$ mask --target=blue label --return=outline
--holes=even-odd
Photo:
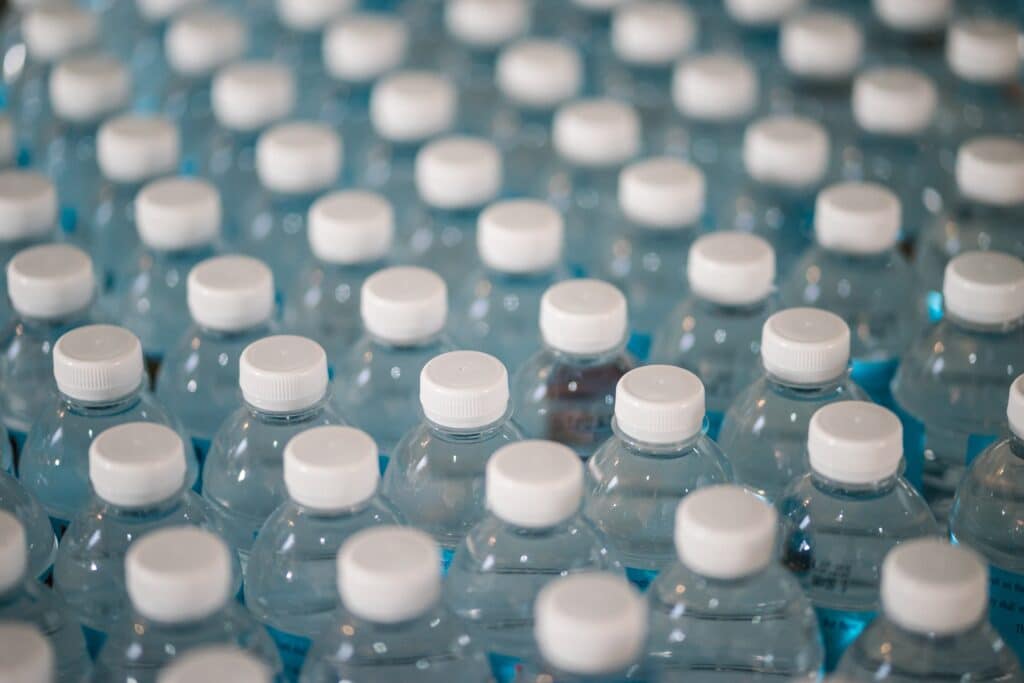
[[[826,651],[826,671],[833,671],[847,648],[860,634],[875,616],[873,612],[849,611],[815,607],[816,612]]]
[[[658,575],[658,571],[636,568],[632,568],[626,567],[626,573],[627,577],[640,591],[645,591]]]
[[[521,659],[516,657],[512,657],[491,652],[488,656],[493,675],[498,683],[512,683],[516,678],[518,672],[521,668]]]
[[[965,460],[966,464],[970,465],[976,457],[986,450],[989,446],[997,440],[998,435],[976,434],[972,434],[968,436],[967,445],[967,450]]]
[[[441,548],[441,562],[442,576],[446,576],[451,565],[455,550],[446,548]]]
[[[1020,659],[1024,659],[1024,574],[1014,574],[991,565],[990,570],[990,620],[1008,645]]]
[[[107,634],[101,631],[92,628],[83,624],[82,628],[88,653],[94,661],[97,657],[106,639]]]
[[[276,644],[282,660],[286,681],[297,681],[298,679],[307,653],[311,644],[311,639],[304,637],[284,632],[267,625],[266,628]]]
[[[890,388],[890,383],[897,369],[899,361],[895,358],[881,361],[869,361],[853,360],[851,377],[871,398],[875,402],[881,405],[889,406],[893,403]]]
[[[635,356],[639,362],[643,362],[647,360],[649,355],[652,342],[652,334],[644,333],[637,331],[633,331],[630,336],[627,346],[627,350]]]

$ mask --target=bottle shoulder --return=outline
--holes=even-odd
[[[678,449],[647,450],[640,444],[629,443],[616,434],[607,440],[587,462],[586,473],[593,490],[648,484],[653,477],[661,486],[681,478],[688,481],[697,478],[704,485],[729,482],[733,477],[732,467],[726,455],[716,442],[703,433]]]
[[[276,453],[278,459],[287,441],[296,434],[317,426],[345,424],[328,397],[311,409],[294,415],[271,415],[260,413],[244,402],[227,417],[216,432],[206,461],[249,457],[258,458],[269,452]]]
[[[707,616],[746,615],[773,616],[778,619],[791,619],[806,623],[813,621],[817,629],[813,610],[798,581],[780,564],[774,562],[755,575],[734,581],[715,580],[696,574],[677,561],[670,569],[659,574],[648,590],[653,611],[669,618],[698,618],[702,615]]]
[[[506,418],[499,424],[479,433],[446,432],[422,420],[406,433],[397,444],[390,456],[388,472],[395,468],[414,467],[418,471],[435,467],[440,468],[455,464],[453,459],[473,454],[479,455],[482,459],[478,464],[482,466],[495,450],[506,444],[522,440],[523,436],[520,430],[511,419]]]
[[[366,528],[378,525],[398,525],[404,523],[400,513],[386,498],[378,494],[352,511],[328,514],[318,513],[302,506],[290,499],[282,502],[261,527],[250,554],[250,566],[256,564],[256,558],[261,556],[274,562],[319,560],[323,558],[325,548],[334,549],[329,553],[333,559],[333,552],[350,536]]]
[[[840,381],[823,387],[808,388],[788,387],[775,382],[763,374],[736,397],[726,414],[718,442],[730,453],[728,444],[739,433],[764,434],[773,429],[786,429],[788,424],[800,422],[798,431],[804,432],[801,438],[806,438],[806,425],[813,413],[822,406],[836,401],[849,400],[869,401],[863,390],[846,375]]]

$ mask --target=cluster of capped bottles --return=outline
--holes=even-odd
[[[776,681],[1022,683],[1024,650],[1024,87],[1019,49],[1021,3],[993,0],[189,0],[15,0],[0,22],[0,324],[0,680],[4,683],[662,683]]]

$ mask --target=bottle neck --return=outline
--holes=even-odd
[[[810,473],[811,479],[815,487],[830,495],[841,497],[872,497],[887,494],[895,488],[899,480],[899,472],[873,482],[857,483],[843,482],[829,477],[817,471],[812,468]]]
[[[99,416],[116,414],[126,411],[139,403],[143,390],[143,383],[138,388],[126,395],[116,398],[100,401],[86,401],[74,398],[65,394],[60,394],[62,401],[69,411],[77,414],[91,416]]]
[[[545,346],[550,353],[560,362],[564,364],[585,367],[590,367],[608,364],[613,362],[625,353],[625,339],[619,345],[605,352],[592,354],[583,354],[564,351],[550,345],[545,342]]]
[[[367,330],[366,333],[371,341],[375,346],[382,347],[388,349],[412,350],[423,349],[440,344],[442,340],[443,331],[439,331],[430,336],[418,340],[406,341],[401,341],[389,340],[383,337],[378,336]]]
[[[995,323],[979,323],[966,320],[958,316],[947,308],[944,314],[944,319],[949,321],[949,323],[957,327],[972,333],[993,334],[1006,334],[1010,332],[1024,327],[1024,317],[1009,320]]]
[[[503,429],[510,418],[512,408],[508,408],[502,417],[495,421],[483,426],[467,428],[455,428],[439,424],[424,416],[424,422],[435,437],[448,442],[461,443],[469,443],[483,441],[490,439]]]
[[[618,418],[613,417],[611,425],[613,432],[626,449],[636,454],[646,456],[673,456],[690,451],[694,448],[702,437],[707,424],[706,418],[702,419],[702,428],[692,435],[682,440],[666,443],[653,443],[636,439],[625,432],[619,424]]]
[[[104,514],[117,518],[125,522],[150,521],[154,519],[165,517],[177,509],[180,505],[185,492],[184,486],[171,496],[163,500],[132,507],[128,507],[104,500],[96,496],[102,505]]]
[[[800,383],[791,381],[774,374],[765,369],[765,376],[768,383],[774,388],[783,392],[792,393],[809,396],[831,393],[838,389],[847,375],[845,373],[836,378],[816,383]]]
[[[301,422],[311,420],[321,413],[327,405],[329,398],[329,391],[320,400],[306,407],[289,411],[275,412],[259,408],[248,402],[244,403],[253,418],[268,424],[285,424]]]

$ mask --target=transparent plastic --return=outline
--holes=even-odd
[[[47,579],[57,553],[57,540],[47,514],[38,501],[7,471],[0,471],[0,510],[8,512],[18,519],[24,528],[28,547],[28,576],[41,580]],[[5,449],[9,450],[9,444],[4,444]]]
[[[237,246],[242,253],[262,260],[272,270],[275,283],[289,283],[300,269],[309,252],[306,223],[309,209],[320,194],[285,195],[277,194],[261,188],[251,195],[240,207],[239,232]]]
[[[755,234],[764,238],[773,246],[776,255],[777,273],[787,273],[813,240],[812,222],[816,188],[796,190],[762,184],[748,178],[745,182],[738,186],[729,201],[715,218],[715,224],[719,230],[737,230]],[[714,188],[714,178],[708,178],[708,188]]]
[[[553,166],[550,177],[546,181],[547,197],[563,215],[565,222],[565,255],[574,276],[579,276],[601,271],[601,246],[616,234],[618,218],[617,202],[618,176],[621,167],[591,169],[569,165],[564,161],[557,161]]]
[[[466,277],[466,265],[477,260],[476,231],[480,209],[445,210],[430,208],[421,202],[408,213],[409,221],[403,231],[404,235],[397,240],[399,260],[433,270],[444,279],[450,290],[461,289]]]
[[[93,260],[94,267],[100,282],[101,302],[109,311],[113,306],[113,292],[119,288],[126,273],[126,267],[130,262],[124,258],[124,254],[135,254],[140,248],[141,244],[136,227],[134,201],[145,182],[123,184],[105,180],[100,183],[91,204],[84,207],[80,214],[79,228],[71,236],[69,241],[87,252]]]
[[[100,174],[97,164],[96,139],[99,121],[83,124],[75,124],[54,118],[42,125],[39,134],[37,162],[41,171],[55,184],[60,208],[60,226],[63,232],[72,238],[85,239],[79,232],[85,232],[86,217],[92,217],[100,181]]]

